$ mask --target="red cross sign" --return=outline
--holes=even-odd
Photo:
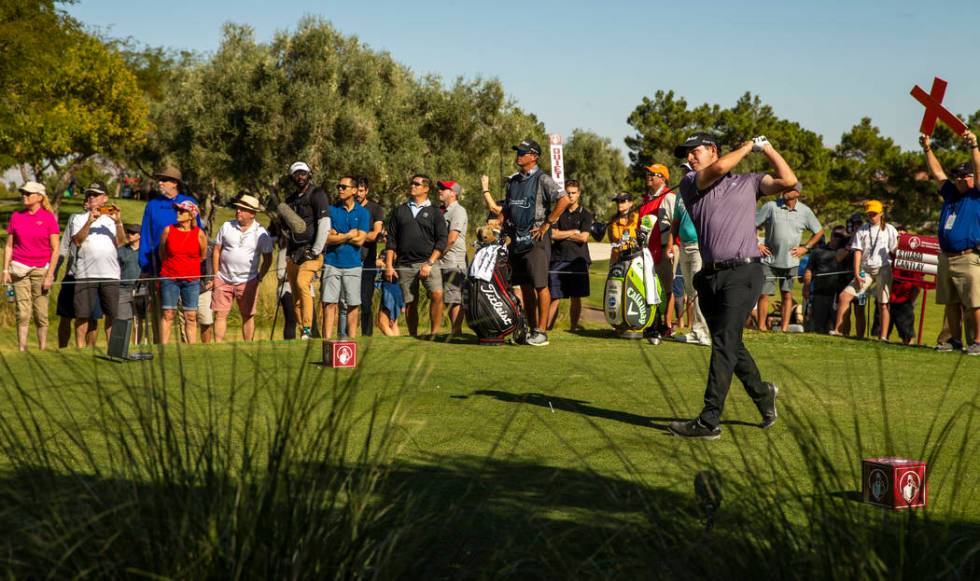
[[[942,121],[958,136],[968,129],[958,117],[942,106],[942,102],[948,82],[935,76],[931,89],[928,94],[916,84],[909,93],[926,108],[920,127],[920,132],[931,136],[935,128],[937,119]]]

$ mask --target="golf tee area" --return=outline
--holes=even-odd
[[[746,333],[746,341],[766,379],[780,386],[778,423],[761,430],[758,412],[736,381],[731,390],[719,440],[691,442],[669,436],[666,423],[698,412],[710,350],[692,345],[621,340],[605,329],[589,328],[579,332],[555,332],[549,350],[401,338],[359,338],[356,369],[323,367],[319,341],[155,347],[153,361],[114,363],[95,350],[0,354],[4,382],[0,395],[0,536],[4,567],[12,576],[111,577],[142,574],[170,578],[366,577],[515,578],[670,578],[679,574],[808,578],[976,577],[980,522],[977,407],[980,370],[969,356],[821,336]],[[861,502],[861,458],[893,455],[928,461],[928,507],[904,511],[881,509]],[[720,499],[694,492],[698,473],[712,473]]]

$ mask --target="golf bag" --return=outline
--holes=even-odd
[[[503,245],[493,244],[480,248],[474,258],[463,287],[463,300],[467,324],[478,336],[480,344],[502,344],[505,338],[513,332],[516,342],[524,342],[527,334],[527,326],[521,302],[516,295],[510,282],[510,269],[507,250]]]
[[[647,217],[643,217],[646,228],[642,225],[635,245],[626,235],[620,245],[620,251],[617,262],[611,265],[604,289],[604,312],[607,322],[621,335],[639,334],[653,323],[656,311],[664,309],[661,284],[653,269],[653,259],[646,247],[646,237],[650,229]]]

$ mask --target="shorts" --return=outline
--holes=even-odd
[[[428,277],[423,279],[420,275],[420,268],[423,263],[417,263],[395,267],[405,303],[414,303],[417,299],[419,285],[420,281],[430,296],[434,293],[442,293],[442,282],[441,271],[438,266],[433,266]]]
[[[38,328],[48,327],[49,293],[43,290],[43,283],[49,271],[49,267],[30,267],[11,260],[9,266],[11,279],[15,293],[17,326],[22,327],[29,325],[32,319]]]
[[[99,304],[102,312],[108,320],[113,320],[117,317],[120,289],[120,283],[118,279],[77,279],[74,284],[75,289],[73,299],[75,319],[92,319],[93,305]]]
[[[466,275],[466,269],[462,267],[441,267],[440,271],[442,279],[443,303],[453,305],[462,304],[462,290]]]
[[[197,310],[199,303],[200,289],[201,287],[200,280],[179,280],[164,278],[160,282],[161,310],[176,310],[179,302],[184,310]]]
[[[892,282],[892,272],[890,266],[871,272],[865,272],[865,276],[859,286],[858,280],[853,280],[841,291],[855,296],[867,292],[873,288],[876,290],[875,298],[879,304],[888,304],[890,296],[890,286]]]
[[[936,296],[938,304],[960,304],[969,309],[980,308],[980,254],[974,252],[958,256],[948,256],[944,253],[940,255],[936,280]]]
[[[355,308],[361,306],[361,287],[362,267],[340,268],[329,265],[324,265],[322,279],[321,299],[324,304],[336,304],[342,301],[348,308]]]
[[[550,233],[546,233],[542,239],[534,242],[531,249],[523,253],[510,252],[509,258],[512,269],[512,284],[516,286],[521,285],[532,285],[536,289],[548,288],[551,247]]]
[[[212,304],[213,290],[207,290],[199,294],[197,310],[197,321],[200,325],[207,326],[214,324],[214,312],[212,309]]]
[[[258,277],[243,283],[228,283],[218,276],[214,278],[211,300],[211,310],[220,314],[227,315],[231,310],[233,300],[237,303],[242,319],[248,319],[254,316],[256,310],[259,281]]]
[[[56,302],[56,315],[62,318],[71,319],[75,318],[74,296],[76,286],[74,277],[66,274],[62,280]],[[95,301],[90,310],[89,320],[98,320],[102,318],[103,314],[100,302]]]
[[[586,297],[590,295],[590,288],[589,265],[585,258],[577,258],[571,261],[558,261],[550,263],[549,284],[551,299]]]
[[[781,291],[787,293],[792,291],[795,279],[798,274],[798,267],[792,267],[784,268],[776,267],[763,263],[763,270],[765,278],[763,283],[762,294],[772,296],[776,293],[777,282]]]

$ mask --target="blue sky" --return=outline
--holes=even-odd
[[[131,36],[144,43],[210,52],[218,46],[223,22],[250,24],[260,41],[270,39],[276,31],[293,29],[303,15],[318,15],[376,49],[385,50],[417,73],[435,73],[447,78],[497,77],[521,107],[536,114],[550,130],[566,134],[581,127],[609,137],[625,153],[624,137],[632,132],[625,119],[643,97],[661,89],[672,89],[692,105],[707,102],[730,106],[745,90],[757,94],[779,114],[821,134],[826,145],[838,144],[841,134],[866,116],[904,148],[914,148],[923,108],[907,94],[915,83],[928,90],[934,75],[949,81],[945,103],[955,113],[968,114],[980,108],[980,90],[978,32],[980,1],[958,0],[932,4],[906,1],[825,0],[821,2],[650,2],[565,0],[529,2],[393,1],[220,1],[80,0],[67,10],[83,22],[118,37]]]

